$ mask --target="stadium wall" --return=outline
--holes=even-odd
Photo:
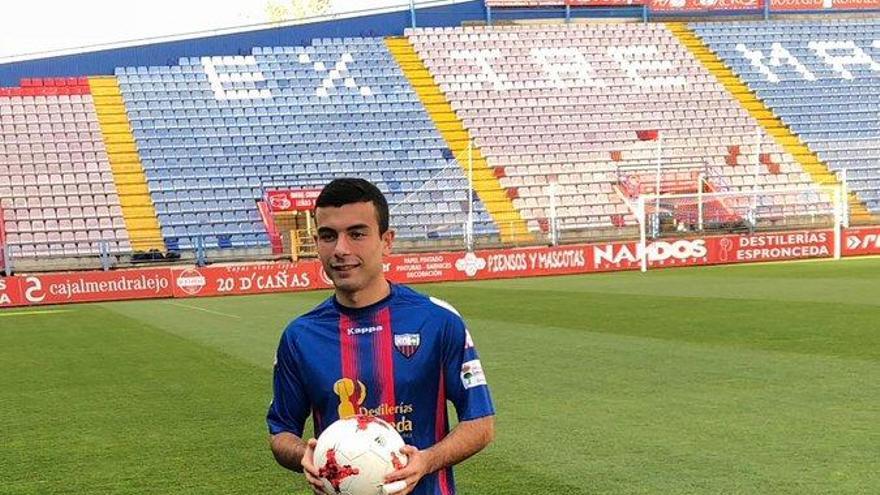
[[[146,42],[142,45],[117,48],[17,62],[0,65],[0,86],[18,86],[20,79],[36,77],[77,77],[85,75],[113,75],[116,67],[139,66],[177,65],[179,57],[197,57],[219,55],[248,55],[255,46],[290,46],[309,45],[314,38],[333,37],[389,36],[403,34],[404,29],[411,26],[411,14],[409,10],[392,12],[331,20],[191,39],[161,42]],[[458,25],[465,21],[485,20],[486,14],[483,0],[474,0],[435,7],[427,7],[416,10],[417,25],[421,27],[446,26]]]
[[[292,46],[309,44],[312,39],[326,37],[382,36],[402,35],[404,29],[411,26],[410,10],[388,12],[203,37],[161,42],[145,40],[143,44],[0,64],[0,86],[18,86],[21,78],[48,77],[71,77],[113,75],[117,67],[161,65],[177,65],[179,57],[196,57],[218,55],[246,55],[255,46]],[[768,6],[767,13],[835,13],[880,11],[880,0],[824,0],[751,0],[652,0],[646,4],[651,15],[696,15],[708,17],[761,12]],[[455,26],[467,21],[486,21],[487,11],[484,0],[471,0],[450,4],[416,9],[416,24],[421,27]],[[641,7],[636,7],[628,0],[610,0],[590,9],[572,9],[571,17],[624,17],[641,16]],[[492,17],[498,19],[516,18],[520,19],[565,18],[565,8],[523,9],[496,9],[492,10]],[[578,5],[577,0],[572,0],[572,5]]]
[[[327,289],[332,286],[317,259],[298,263],[270,263],[230,266],[154,268],[100,272],[61,273],[0,278],[0,308],[39,305],[138,299],[181,298],[275,293]],[[409,284],[430,282],[478,280],[619,271],[639,269],[641,254],[635,241],[566,246],[480,251],[472,253],[452,252],[392,255],[386,258],[384,269],[389,280]],[[804,231],[699,237],[656,241],[647,246],[649,267],[660,268],[823,258],[833,257],[834,235],[832,230]],[[842,256],[880,255],[880,227],[845,230],[842,235]]]

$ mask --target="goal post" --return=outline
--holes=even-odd
[[[5,213],[2,205],[0,205],[0,274],[9,275],[11,271],[10,269],[9,256],[7,244],[5,225],[6,219]]]
[[[699,235],[746,234],[800,230],[831,230],[833,237],[833,258],[840,259],[842,246],[842,230],[848,218],[846,195],[841,185],[827,186],[813,185],[808,187],[780,189],[759,189],[743,191],[701,192],[682,194],[647,194],[639,196],[633,207],[639,230],[640,267],[644,273],[650,265],[650,249],[653,241],[667,237],[679,237]]]

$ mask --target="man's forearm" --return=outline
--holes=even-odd
[[[429,472],[434,472],[458,464],[486,447],[494,438],[494,415],[473,420],[460,422],[444,439],[425,451],[428,455],[429,461]]]
[[[306,443],[299,437],[291,433],[283,432],[270,437],[270,447],[277,462],[288,469],[299,472],[303,471],[302,464],[302,460],[306,447]]]

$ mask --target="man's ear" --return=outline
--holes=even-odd
[[[390,255],[392,251],[393,247],[393,243],[395,238],[395,231],[389,228],[382,236],[383,250],[383,255]]]

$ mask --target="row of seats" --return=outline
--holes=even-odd
[[[10,255],[16,257],[49,256],[90,256],[99,253],[102,248],[115,252],[128,252],[131,248],[117,192],[92,98],[86,78],[23,79],[21,89],[9,92],[0,92],[0,202]]]
[[[834,56],[851,55],[850,42],[864,51],[869,50],[873,40],[880,39],[880,23],[875,20],[836,20],[832,22],[821,21],[742,23],[721,26],[708,23],[691,24],[695,31],[757,94],[833,171],[856,169],[855,181],[849,181],[848,186],[872,211],[880,212],[880,203],[875,199],[880,190],[880,157],[865,151],[873,148],[880,135],[880,127],[876,122],[876,109],[880,109],[879,74],[869,60],[850,60],[839,67],[834,66],[809,47],[810,42],[841,42],[841,48]],[[780,46],[793,56],[802,67],[814,76],[810,79],[792,65],[770,65],[771,73],[780,74],[776,80],[745,56],[745,51],[761,51],[766,57],[773,53],[775,43],[777,52]],[[866,52],[875,65],[880,60],[874,52]],[[841,69],[849,70],[853,79],[843,79]]]
[[[640,140],[643,129],[659,131],[664,167],[674,164],[685,149],[699,160],[698,168],[712,170],[719,187],[746,188],[743,168],[749,164],[749,155],[728,157],[728,153],[705,152],[710,143],[721,149],[747,144],[761,147],[761,153],[772,154],[780,172],[772,175],[765,164],[759,164],[761,172],[752,184],[759,188],[809,188],[811,181],[798,164],[771,139],[738,103],[665,27],[659,24],[574,25],[425,28],[408,30],[409,38],[474,137],[490,165],[503,169],[501,175],[522,175],[522,169],[507,174],[507,166],[542,160],[562,152],[566,158],[550,162],[574,172],[609,171],[655,167],[657,144]],[[594,225],[619,226],[621,214],[631,222],[626,206],[615,192],[620,173],[590,178],[590,195],[561,195],[557,214]],[[550,216],[548,205],[514,202],[525,213],[532,231],[542,229],[540,219]],[[510,195],[549,197],[548,185],[540,181],[524,190],[515,185],[518,181],[506,180]],[[554,64],[570,63],[560,74],[541,57],[552,59]],[[492,72],[474,54],[483,53]],[[526,169],[537,177],[545,174],[541,170]],[[600,200],[608,205],[593,207],[589,205]],[[641,72],[631,72],[636,65]]]
[[[339,39],[317,39],[308,47],[258,47],[249,56],[182,58],[178,66],[121,68],[116,71],[162,231],[168,246],[188,246],[200,238],[210,246],[268,245],[255,204],[265,189],[320,186],[339,174],[370,176],[389,197],[391,207],[407,211],[431,198],[432,211],[416,225],[414,213],[391,218],[403,239],[442,231],[446,235],[460,225],[462,208],[459,199],[447,199],[447,188],[465,189],[467,180],[381,38]],[[222,196],[249,203],[247,209],[238,204],[234,213],[219,213],[210,199]],[[498,232],[479,200],[475,205],[481,229]],[[245,99],[224,99],[224,92],[248,92]],[[261,99],[250,92],[266,90]]]

